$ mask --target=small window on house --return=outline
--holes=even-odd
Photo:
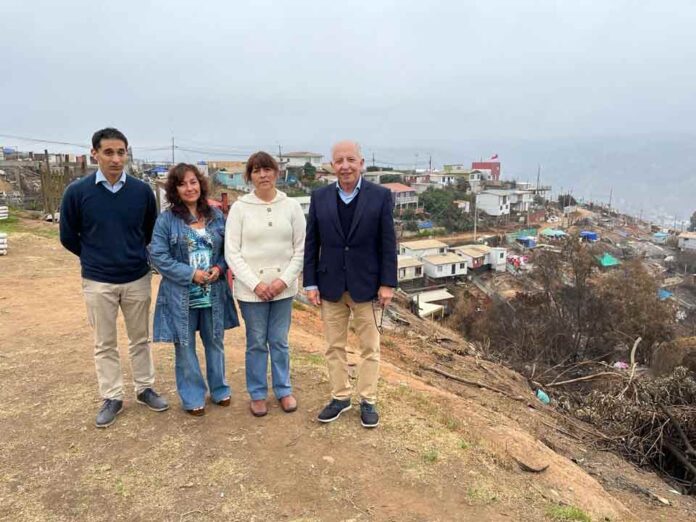
[[[504,259],[504,252],[500,252],[499,257],[499,259]]]
[[[466,265],[464,264],[466,263],[460,263],[460,269],[463,270],[464,270]]]
[[[437,272],[442,272],[442,266],[440,265],[438,266],[437,267]]]
[[[406,276],[406,270],[404,269],[400,269],[399,272],[399,277],[403,278],[404,277]]]
[[[422,274],[422,266],[421,268],[420,266],[415,268],[415,275],[417,276],[421,276]]]

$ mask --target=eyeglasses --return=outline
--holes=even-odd
[[[374,322],[379,334],[382,335],[383,333],[383,323],[385,308],[380,305],[378,300],[372,300],[372,306],[373,316]],[[378,324],[377,317],[377,310],[381,311],[380,312],[380,318]]]

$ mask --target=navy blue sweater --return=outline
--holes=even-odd
[[[95,173],[71,184],[64,193],[60,213],[60,239],[63,246],[80,258],[83,278],[100,282],[119,284],[131,282],[143,277],[149,271],[147,247],[150,242],[157,214],[155,198],[152,189],[145,183],[129,175],[125,184],[118,192],[112,193],[101,184],[95,185]]]

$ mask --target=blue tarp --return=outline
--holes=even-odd
[[[663,301],[673,296],[673,293],[661,287],[658,291],[658,296],[659,300]]]
[[[535,238],[531,237],[518,237],[516,241],[524,246],[524,247],[529,248],[533,248],[537,245],[536,244]]]
[[[419,221],[417,224],[418,228],[421,229],[429,229],[433,228],[433,226],[432,221],[426,220],[428,221]]]
[[[580,237],[588,241],[596,241],[600,238],[599,237],[597,233],[592,231],[581,231],[580,233]]]

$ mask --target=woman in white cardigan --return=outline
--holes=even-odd
[[[298,279],[303,263],[306,219],[299,203],[275,188],[279,167],[274,158],[265,152],[257,152],[247,160],[245,178],[255,189],[232,204],[227,220],[225,238],[225,257],[234,274],[234,293],[244,319],[246,332],[246,380],[252,414],[259,417],[267,414],[267,367],[270,354],[273,391],[283,410],[288,413],[297,410],[297,401],[293,395],[290,380],[288,333],[291,321],[292,301],[298,290]]]

